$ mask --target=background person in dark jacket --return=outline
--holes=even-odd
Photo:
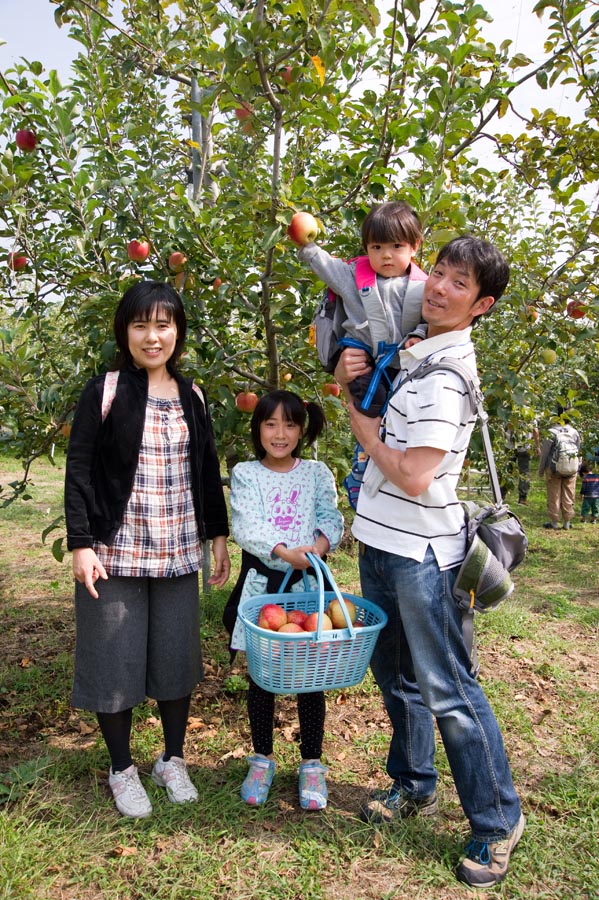
[[[158,700],[166,747],[154,766],[151,779],[165,788],[171,802],[194,801],[198,796],[182,757],[191,692],[202,676],[199,624],[198,572],[202,563],[202,540],[211,538],[215,563],[210,583],[223,586],[231,570],[226,544],[228,525],[218,459],[206,399],[202,391],[178,373],[176,364],[185,343],[186,317],[178,293],[167,284],[146,281],[136,284],[125,293],[115,313],[114,330],[119,353],[116,371],[92,378],[84,388],[74,418],[67,459],[65,497],[68,548],[73,552],[73,569],[76,582],[76,644],[73,706],[95,711],[111,758],[109,782],[119,813],[132,817],[150,816],[152,807],[131,756],[130,739],[133,707],[149,696]]]

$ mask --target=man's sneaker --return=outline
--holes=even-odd
[[[174,803],[195,802],[198,798],[198,791],[190,780],[185,761],[181,758],[173,756],[165,762],[162,755],[157,760],[150,775],[157,785],[165,788],[169,800]]]
[[[241,788],[241,797],[248,805],[257,806],[264,804],[267,798],[273,780],[275,769],[275,762],[262,755],[255,755],[248,758],[249,770]]]
[[[321,810],[326,808],[327,804],[328,794],[325,776],[328,771],[327,767],[323,765],[318,761],[309,761],[311,762],[302,763],[299,768],[299,791],[300,805],[302,809],[311,810]]]
[[[145,790],[139,778],[137,768],[132,764],[127,769],[115,773],[110,768],[108,781],[118,810],[121,815],[134,818],[144,818],[152,815],[152,806]]]
[[[566,521],[568,522],[564,522],[563,527],[564,530],[570,530],[572,526],[570,521]]]
[[[404,819],[415,815],[422,816],[432,816],[438,814],[438,801],[436,793],[423,797],[415,797],[406,793],[401,787],[394,785],[390,789],[374,791],[360,809],[360,818],[364,821],[376,824],[390,823],[395,819]]]
[[[471,840],[465,851],[466,855],[460,864],[456,872],[458,880],[476,888],[489,888],[501,882],[507,874],[510,857],[521,837],[526,823],[525,816],[521,814],[518,824],[509,837],[501,841],[489,843]]]
[[[553,522],[549,521],[551,522],[544,523],[543,528],[556,530],[560,527],[557,523]]]

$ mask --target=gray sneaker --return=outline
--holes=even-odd
[[[415,815],[422,816],[432,816],[438,814],[438,801],[436,793],[423,797],[415,797],[406,793],[401,787],[394,785],[390,789],[374,791],[360,809],[360,817],[363,821],[375,824],[384,824],[389,823],[396,819],[404,819]]]
[[[519,821],[509,837],[501,841],[489,843],[471,840],[465,850],[466,855],[460,864],[456,872],[458,880],[476,888],[489,888],[501,882],[507,874],[510,857],[521,837],[526,823],[525,816],[521,814]]]

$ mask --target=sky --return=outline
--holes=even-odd
[[[68,37],[68,27],[57,28],[53,15],[56,7],[47,0],[0,0],[0,42],[4,41],[5,45],[0,44],[0,71],[9,67],[23,57],[30,61],[40,60],[46,69],[56,68],[63,82],[68,79],[70,63],[80,46]],[[487,37],[497,44],[508,35],[513,41],[512,51],[525,53],[536,65],[544,59],[543,44],[546,27],[532,11],[536,0],[481,0],[482,4],[494,18],[493,24],[488,26]],[[519,108],[529,108],[534,105],[545,107],[550,103],[557,112],[572,115],[575,105],[573,88],[558,87],[551,92],[549,103],[547,93],[543,91],[532,82],[520,88],[513,95]],[[511,121],[507,117],[502,121],[506,131],[510,129]],[[518,70],[518,76],[526,70]]]
[[[30,60],[38,59],[48,68],[57,68],[61,75],[67,75],[70,60],[79,46],[69,39],[67,27],[57,28],[54,19],[55,6],[47,0],[0,0],[0,40],[6,41],[6,46],[0,46],[0,69],[4,69],[23,56]],[[532,10],[536,0],[482,0],[482,4],[494,18],[494,23],[489,29],[490,36],[497,41],[498,36],[512,36],[514,52],[524,52],[537,63],[543,59],[543,37],[545,29]]]

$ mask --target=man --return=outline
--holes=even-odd
[[[577,477],[579,465],[580,436],[577,430],[571,426],[566,417],[549,428],[549,437],[543,441],[539,464],[539,475],[545,475],[549,521],[544,524],[544,528],[556,530],[559,528],[560,516],[563,520],[563,528],[569,530],[575,513],[574,509]],[[561,454],[562,461],[557,460]],[[564,460],[566,464],[562,471]]]
[[[384,439],[379,438],[379,422],[356,413],[345,384],[368,369],[363,353],[346,349],[335,373],[347,395],[352,431],[370,457],[352,531],[360,543],[360,573],[363,596],[376,600],[390,618],[379,638],[371,661],[393,728],[386,769],[393,782],[388,790],[375,792],[362,809],[363,819],[379,823],[415,814],[430,815],[437,811],[433,721],[437,721],[460,800],[473,832],[456,875],[472,887],[489,888],[506,876],[511,853],[523,833],[525,821],[513,783],[499,727],[482,689],[471,671],[471,663],[462,635],[462,617],[451,591],[465,552],[465,519],[455,491],[475,421],[463,382],[456,374],[441,370],[401,387],[402,374],[413,371],[423,360],[438,361],[446,357],[458,358],[476,374],[475,352],[471,339],[471,326],[480,315],[490,311],[505,289],[510,269],[501,254],[487,242],[466,235],[443,247],[423,290],[423,318],[428,324],[428,338],[400,354],[402,368],[386,415]]]
[[[507,448],[511,458],[518,468],[518,505],[527,505],[530,488],[530,480],[532,445],[534,441],[534,451],[537,457],[540,457],[540,440],[538,428],[535,420],[528,431],[516,435],[510,429],[507,433]]]

